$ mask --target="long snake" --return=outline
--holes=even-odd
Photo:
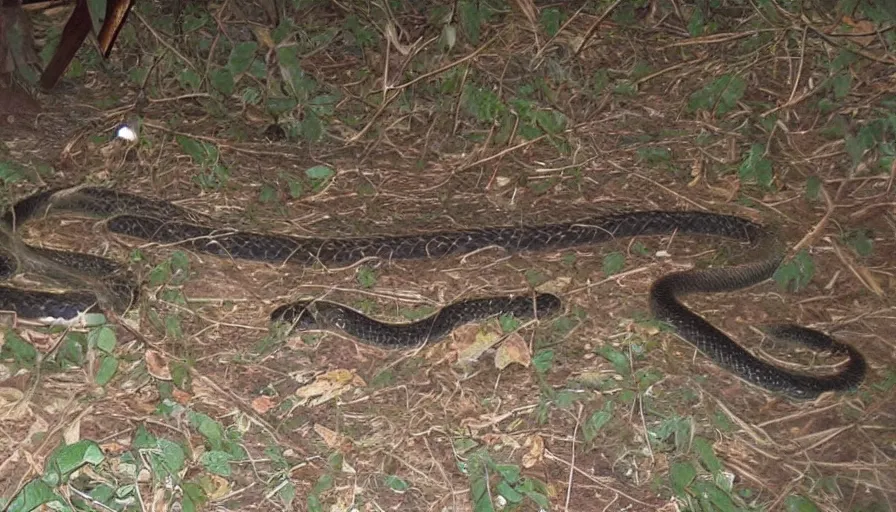
[[[27,318],[69,318],[94,306],[120,313],[130,308],[140,286],[120,264],[98,256],[33,247],[18,238],[17,228],[29,220],[55,212],[74,212],[102,218],[109,231],[157,243],[172,244],[216,256],[282,264],[311,265],[348,265],[370,257],[386,260],[435,259],[472,252],[487,247],[498,247],[510,253],[556,250],[596,244],[626,237],[679,234],[719,237],[748,243],[758,255],[753,261],[737,266],[691,270],[665,275],[652,284],[648,300],[654,317],[672,326],[676,334],[721,366],[749,383],[796,398],[812,398],[824,392],[853,389],[863,381],[867,363],[857,350],[815,330],[788,324],[766,328],[769,336],[800,342],[814,349],[849,356],[846,365],[839,372],[820,376],[788,371],[758,359],[678,300],[679,296],[694,293],[713,293],[740,290],[771,278],[784,257],[770,232],[760,225],[742,217],[695,211],[643,211],[609,214],[578,222],[436,231],[419,234],[334,238],[299,237],[258,233],[206,226],[211,220],[164,201],[150,199],[105,188],[80,186],[39,192],[16,203],[4,216],[0,231],[0,277],[8,278],[23,272],[47,278],[48,282],[73,289],[62,293],[22,289],[0,285],[0,308]],[[524,317],[551,315],[560,308],[560,299],[547,293],[533,297],[491,297],[467,299],[449,305],[427,318],[402,325],[379,322],[341,304],[324,301],[302,301],[282,306],[271,314],[272,319],[291,323],[294,329],[339,329],[365,342],[390,347],[408,347],[439,339],[461,324],[502,314]]]

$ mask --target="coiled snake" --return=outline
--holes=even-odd
[[[95,304],[118,313],[130,307],[139,286],[126,270],[113,261],[91,255],[29,247],[17,237],[16,228],[27,220],[56,211],[76,212],[103,218],[109,231],[158,243],[173,244],[218,256],[276,263],[343,265],[374,257],[387,260],[430,259],[468,253],[491,245],[512,252],[555,250],[599,243],[623,237],[671,234],[702,235],[727,238],[750,243],[759,257],[741,266],[675,272],[659,279],[650,287],[649,302],[653,316],[671,325],[677,334],[719,365],[755,385],[797,398],[812,398],[823,392],[852,389],[863,381],[867,366],[860,352],[817,331],[791,325],[773,326],[765,331],[772,336],[798,341],[815,349],[849,356],[841,372],[819,376],[791,372],[761,361],[678,301],[677,296],[693,293],[712,293],[738,290],[771,278],[783,258],[771,235],[762,226],[740,217],[701,212],[677,211],[649,211],[612,214],[583,221],[532,226],[491,227],[404,235],[355,238],[305,238],[247,232],[205,226],[208,220],[169,203],[96,187],[75,187],[41,192],[15,203],[0,224],[0,278],[23,272],[34,273],[74,291],[54,293],[0,286],[0,308],[28,318],[49,317],[70,318]],[[551,314],[560,308],[560,300],[551,294],[534,297],[495,297],[464,300],[450,305],[426,319],[407,324],[384,324],[339,304],[322,301],[304,301],[282,306],[272,313],[272,319],[291,322],[296,329],[340,329],[368,343],[397,347],[413,346],[442,337],[459,324],[500,314],[527,316]]]

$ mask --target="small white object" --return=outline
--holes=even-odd
[[[116,132],[116,137],[131,142],[137,141],[137,133],[127,125],[121,125]]]

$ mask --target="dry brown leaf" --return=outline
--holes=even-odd
[[[252,29],[255,36],[259,43],[268,49],[273,49],[276,45],[273,40],[271,36],[270,32],[266,27],[253,26]]]
[[[314,424],[313,429],[321,438],[327,446],[332,449],[338,448],[346,440],[343,436],[332,430],[320,424]]]
[[[28,403],[24,401],[24,394],[19,390],[15,388],[4,387],[0,389],[0,419],[13,420],[18,420],[23,418],[29,411]]]
[[[542,462],[544,457],[544,439],[539,435],[535,434],[527,437],[523,446],[527,451],[522,458],[522,465],[526,468],[530,468]]]
[[[222,498],[231,492],[231,487],[230,482],[221,476],[213,474],[205,474],[206,479],[202,486],[208,497],[212,501]]]
[[[866,47],[874,42],[876,38],[875,33],[876,30],[874,25],[875,24],[868,20],[856,20],[848,16],[843,16],[842,21],[843,23],[852,27],[852,32],[858,34],[871,34],[869,35],[858,35],[850,36],[845,36],[858,44]]]
[[[267,396],[258,396],[251,402],[251,406],[254,411],[259,414],[265,414],[276,405],[276,404],[272,398]]]
[[[79,418],[75,418],[74,420],[67,425],[63,432],[63,438],[66,444],[73,444],[80,440],[80,428],[81,422]]]
[[[294,394],[301,399],[300,405],[304,405],[308,403],[312,406],[319,405],[339,396],[353,387],[359,387],[367,384],[352,371],[344,369],[338,369],[319,376],[311,383],[298,389]]]
[[[121,454],[128,450],[130,446],[117,441],[111,441],[100,444],[100,447],[106,456],[112,456]]]
[[[148,373],[153,377],[160,380],[170,381],[172,378],[170,369],[167,360],[161,352],[151,349],[145,351],[145,359]]]
[[[495,332],[487,331],[482,331],[477,329],[473,342],[458,352],[458,363],[464,365],[476,362],[483,353],[492,347],[500,340],[501,336]]]
[[[168,501],[167,492],[165,488],[162,487],[157,489],[153,492],[152,499],[150,506],[150,510],[153,512],[168,512],[168,507],[167,505]]]
[[[531,362],[531,355],[528,347],[524,339],[517,333],[511,333],[497,349],[495,357],[495,367],[500,370],[503,369],[512,363],[516,363],[528,368]]]
[[[186,391],[179,389],[175,388],[172,392],[172,396],[179,404],[184,405],[188,404],[192,399],[192,394]]]
[[[559,294],[567,290],[571,282],[571,278],[567,276],[560,276],[543,283],[535,288],[541,293],[546,293]]]
[[[24,398],[23,392],[18,389],[14,388],[6,387],[0,387],[0,408],[7,406],[11,404],[15,404]]]

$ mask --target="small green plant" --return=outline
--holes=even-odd
[[[688,107],[690,112],[703,111],[723,115],[733,110],[742,97],[746,89],[746,82],[738,76],[728,74],[718,78],[698,91],[694,91],[689,98]]]

